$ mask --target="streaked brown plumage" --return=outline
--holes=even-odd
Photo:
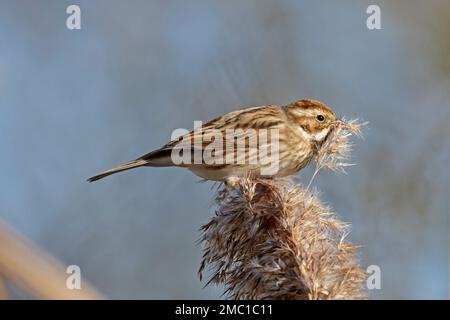
[[[181,138],[185,141],[192,141],[196,138],[202,138],[201,152],[205,152],[214,137],[213,132],[223,133],[223,145],[231,142],[225,140],[227,129],[242,130],[236,137],[246,137],[244,145],[237,145],[233,138],[232,142],[237,156],[244,153],[245,163],[207,163],[203,161],[197,164],[193,163],[174,164],[171,156],[181,140],[174,140],[160,148],[138,158],[101,173],[88,179],[90,183],[115,173],[142,166],[157,167],[178,166],[187,168],[197,175],[207,180],[229,181],[248,174],[260,175],[263,164],[252,162],[264,148],[273,148],[275,142],[268,137],[267,144],[258,143],[256,150],[250,143],[251,139],[261,139],[259,135],[262,129],[279,131],[279,152],[278,171],[271,175],[279,177],[291,175],[306,166],[316,153],[318,148],[328,137],[339,121],[332,109],[318,101],[306,99],[297,101],[285,106],[262,106],[234,111],[214,119],[205,124],[201,128],[193,130]],[[214,149],[214,155],[226,156],[228,150],[224,149]]]

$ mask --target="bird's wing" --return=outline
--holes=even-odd
[[[204,156],[209,155],[215,159],[224,158],[227,156],[227,150],[234,150],[234,160],[237,157],[245,157],[246,163],[253,163],[258,155],[258,150],[271,148],[273,144],[272,136],[273,132],[267,129],[278,130],[285,120],[284,112],[278,106],[262,106],[235,111],[216,118],[206,123],[201,127],[193,130],[177,139],[171,141],[159,149],[145,155],[139,158],[149,161],[150,165],[157,162],[165,164],[172,162],[171,158],[172,153],[184,148],[191,151],[190,159],[189,163],[174,164],[180,166],[204,165],[213,166],[216,165],[210,161],[205,162]],[[196,151],[201,155],[202,162],[194,161]]]

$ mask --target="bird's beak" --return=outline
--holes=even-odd
[[[346,124],[345,121],[341,120],[343,119],[338,119],[334,121],[332,122],[334,123],[332,123],[334,127],[336,127],[341,126]]]

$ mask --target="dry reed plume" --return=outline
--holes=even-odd
[[[199,273],[201,279],[205,268],[209,265],[212,275],[208,283],[224,284],[226,297],[234,299],[367,299],[365,288],[365,273],[358,263],[355,251],[356,247],[345,240],[350,228],[349,224],[339,221],[331,209],[319,200],[317,193],[309,191],[309,185],[305,188],[296,184],[288,178],[280,179],[265,179],[248,177],[240,180],[234,189],[223,185],[218,192],[216,199],[218,207],[215,218],[201,228],[202,232],[200,240],[205,247]],[[335,170],[344,169],[351,149],[350,136],[360,133],[361,124],[356,121],[340,122],[333,135],[320,149],[316,157],[316,169],[309,184],[322,168]]]

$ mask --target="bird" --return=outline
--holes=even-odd
[[[183,135],[170,141],[163,146],[131,161],[127,162],[88,178],[90,183],[120,172],[140,167],[180,167],[188,169],[198,176],[205,180],[220,181],[233,186],[239,178],[249,175],[262,176],[269,178],[288,176],[294,174],[306,166],[314,157],[322,145],[330,136],[333,131],[341,122],[331,108],[324,103],[311,99],[301,99],[283,106],[271,105],[245,108],[222,115]],[[276,170],[267,170],[272,166]],[[207,154],[210,158],[201,156]],[[261,154],[267,155],[265,159]],[[266,174],[261,174],[265,170]],[[199,153],[200,157],[196,158]]]

